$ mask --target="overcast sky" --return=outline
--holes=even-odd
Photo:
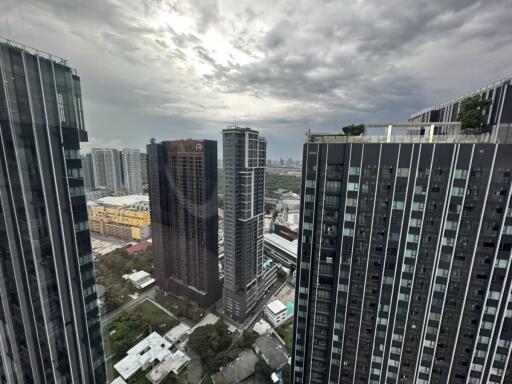
[[[188,137],[221,140],[220,132],[229,122],[261,130],[268,141],[270,158],[289,157],[299,158],[306,130],[335,132],[348,123],[403,122],[415,110],[442,102],[511,75],[512,29],[510,1],[422,0],[329,1],[313,0],[181,0],[171,1],[113,0],[50,0],[44,1],[0,0],[0,36],[24,43],[68,59],[71,66],[77,68],[82,80],[86,124],[92,146],[133,147],[143,149],[151,137],[161,140]]]

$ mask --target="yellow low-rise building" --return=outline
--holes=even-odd
[[[104,236],[115,237],[126,239],[143,240],[150,237],[150,228],[151,218],[149,208],[149,201],[147,196],[137,195],[128,195],[130,196],[111,197],[103,198],[88,207],[90,227],[91,231],[96,232]]]

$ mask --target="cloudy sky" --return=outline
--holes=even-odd
[[[151,136],[159,140],[187,137],[221,140],[220,132],[229,122],[261,130],[269,142],[269,157],[299,157],[306,130],[335,131],[347,123],[402,122],[415,110],[444,101],[512,74],[512,24],[510,20],[511,0],[378,0],[372,1],[280,0],[45,0],[1,0],[0,36],[24,43],[68,59],[71,66],[76,67],[82,79],[86,123],[92,145],[143,148]]]

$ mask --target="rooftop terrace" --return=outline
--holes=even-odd
[[[494,143],[505,142],[504,138],[511,135],[498,135],[498,129],[512,132],[512,126],[506,125],[502,125],[498,127],[494,127],[493,132],[471,133],[463,132],[460,122],[443,122],[441,123],[416,123],[394,124],[374,124],[366,125],[364,134],[358,136],[348,135],[341,133],[314,133],[308,132],[306,135],[306,143]]]

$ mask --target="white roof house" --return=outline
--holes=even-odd
[[[171,329],[165,334],[165,338],[171,343],[174,345],[178,342],[179,342],[182,337],[187,334],[187,332],[192,328],[186,324],[182,322],[181,323]]]
[[[142,271],[138,271],[131,273],[133,274],[127,274],[123,275],[123,279],[129,280],[136,288],[141,289],[145,288],[155,282],[155,279],[147,272],[140,270]]]
[[[256,322],[253,328],[253,331],[260,335],[260,336],[265,334],[271,329],[272,329],[271,325],[266,321],[263,319],[261,319],[257,322]]]
[[[121,377],[119,377],[117,378],[110,383],[111,384],[127,384],[125,380]]]
[[[125,381],[136,373],[140,368],[145,369],[152,363],[156,361],[161,362],[171,355],[170,349],[172,344],[156,332],[153,332],[133,347],[127,352],[127,356],[113,366]]]
[[[267,308],[274,314],[278,314],[281,312],[286,310],[287,308],[280,300],[276,300],[272,302],[268,304],[267,303]]]
[[[146,376],[153,384],[158,384],[167,377],[169,373],[173,372],[176,376],[181,372],[183,368],[187,366],[192,359],[180,350],[176,350],[173,354],[153,368]]]
[[[279,300],[275,300],[264,307],[264,313],[266,317],[272,325],[274,327],[278,327],[289,319],[293,316],[293,312],[288,310],[288,307]]]

